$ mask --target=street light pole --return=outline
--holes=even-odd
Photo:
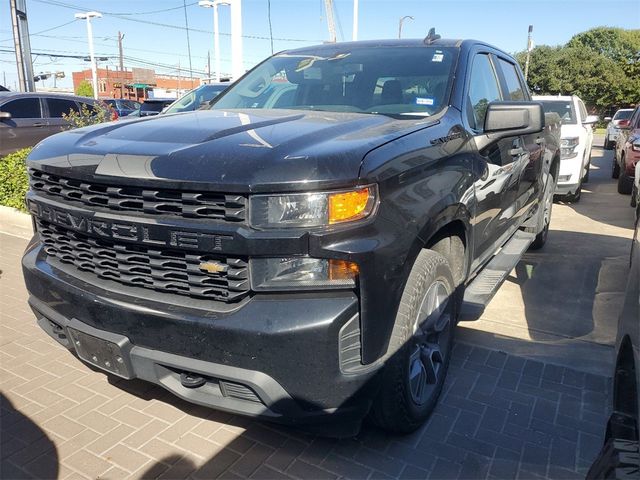
[[[527,51],[526,56],[525,67],[524,71],[525,83],[528,79],[528,76],[531,52],[533,48],[532,37],[533,25],[529,25],[528,30]]]
[[[220,52],[219,31],[219,27],[218,6],[223,5],[229,6],[230,5],[229,1],[215,0],[200,0],[198,3],[199,6],[207,8],[213,8],[213,25],[214,47],[215,75],[215,81],[219,83],[221,79],[220,74]]]
[[[89,47],[90,61],[91,61],[92,77],[93,93],[94,99],[98,99],[98,91],[97,68],[94,52],[93,37],[91,21],[91,18],[101,18],[103,14],[93,11],[83,13],[76,13],[75,16],[76,19],[86,19],[87,27],[87,31]]]
[[[415,20],[413,16],[406,15],[408,16],[401,17],[399,21],[398,37],[400,40],[402,33],[403,22],[407,19]]]

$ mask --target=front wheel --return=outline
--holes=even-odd
[[[612,178],[615,179],[619,178],[620,172],[620,167],[616,159],[615,158],[615,154],[614,156],[612,168]]]
[[[581,197],[582,183],[581,183],[573,194],[569,194],[565,195],[563,200],[568,203],[578,203]]]
[[[389,354],[382,372],[382,385],[371,411],[371,419],[380,427],[390,432],[409,433],[420,427],[429,416],[434,408],[443,386],[450,359],[457,310],[453,277],[449,263],[445,257],[433,251],[423,249],[418,256],[410,273],[396,318],[389,349]]]
[[[612,143],[613,142],[609,141],[608,136],[606,136],[604,142],[604,149],[607,150],[611,150],[612,148]]]

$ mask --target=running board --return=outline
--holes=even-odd
[[[520,260],[535,238],[535,234],[518,230],[512,237],[478,274],[465,290],[460,317],[460,321],[471,321],[479,319],[487,306],[507,277]]]

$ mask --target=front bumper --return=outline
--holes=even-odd
[[[154,383],[191,402],[231,412],[292,424],[324,424],[330,414],[344,428],[354,430],[370,407],[371,398],[377,389],[377,364],[365,367],[355,373],[344,373],[341,336],[347,327],[359,327],[358,297],[351,291],[313,293],[256,295],[233,310],[213,313],[199,308],[160,302],[147,290],[128,287],[106,280],[107,284],[98,286],[71,275],[45,261],[45,255],[39,242],[32,240],[23,259],[23,272],[30,297],[29,302],[42,328],[67,348],[76,350],[71,339],[74,331],[116,344],[126,366],[123,377],[141,379]],[[186,388],[179,379],[184,371],[207,378],[206,384],[197,388]]]

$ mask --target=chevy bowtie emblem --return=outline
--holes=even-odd
[[[222,263],[215,261],[208,261],[200,263],[199,268],[200,270],[211,274],[216,273],[221,273],[227,271],[228,266]]]

